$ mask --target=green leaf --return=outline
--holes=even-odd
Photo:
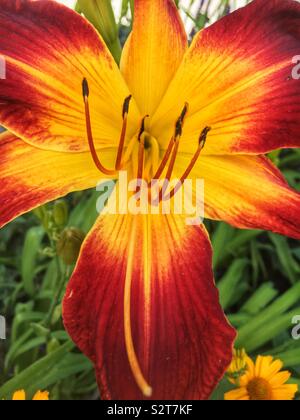
[[[36,272],[37,260],[38,255],[41,247],[41,243],[45,233],[44,229],[40,226],[36,227],[33,227],[27,231],[24,244],[22,253],[21,272],[23,285],[25,290],[30,296],[34,295],[36,290],[35,287],[34,280]]]
[[[239,259],[233,262],[233,263],[218,284],[220,295],[220,299],[221,305],[225,310],[230,307],[233,302],[238,284],[244,279],[244,275],[245,269],[250,262],[246,259]]]
[[[300,313],[300,308],[295,309],[295,310],[283,315],[274,318],[269,322],[263,325],[255,331],[252,335],[247,337],[242,343],[239,337],[237,347],[241,347],[245,348],[248,352],[252,352],[258,349],[273,339],[278,335],[291,327],[291,321],[295,313]]]
[[[223,401],[225,393],[235,388],[234,387],[225,377],[218,385],[216,389],[210,399],[211,400],[219,400]]]
[[[236,314],[230,314],[229,313],[228,318],[230,322],[234,327],[239,328],[249,322],[251,318],[250,315],[245,313],[240,312]]]
[[[56,382],[56,378],[61,378],[61,373],[58,368],[59,364],[74,347],[74,343],[67,342],[57,350],[36,362],[3,385],[0,389],[0,399],[10,399],[15,391],[19,389],[24,389],[29,396],[32,396],[37,390],[44,389]]]
[[[283,273],[287,276],[292,284],[296,283],[298,281],[300,272],[300,267],[298,263],[294,258],[288,242],[287,238],[270,233],[269,236],[276,248],[278,258],[281,265],[283,269]]]
[[[69,219],[68,226],[71,227],[75,226],[81,229],[86,233],[90,230],[96,220],[98,215],[96,209],[96,203],[99,196],[99,193],[95,191],[92,191],[91,195],[87,201],[86,196],[80,201],[72,212]]]
[[[288,351],[277,354],[276,354],[273,356],[279,359],[284,363],[284,367],[287,368],[291,368],[296,366],[300,366],[300,353],[299,346],[298,348]]]
[[[212,236],[212,244],[214,252],[213,257],[213,267],[216,268],[220,263],[223,258],[224,260],[224,249],[227,247],[228,243],[233,236],[234,234],[234,230],[228,225],[224,223],[220,223],[217,228],[215,232]]]
[[[249,323],[239,329],[238,337],[236,343],[237,347],[245,347],[249,351],[247,347],[252,338],[256,336],[258,330],[267,332],[273,322],[287,310],[300,301],[300,283],[298,283],[290,288],[286,293],[281,296],[272,304],[257,315],[253,317]],[[292,316],[291,315],[290,322],[291,323]]]
[[[275,289],[272,283],[265,283],[257,290],[255,292],[247,301],[242,307],[241,310],[242,311],[252,315],[256,315],[270,303],[277,296],[279,292]]]

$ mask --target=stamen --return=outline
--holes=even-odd
[[[174,139],[174,137],[172,137],[169,143],[168,147],[158,168],[153,178],[154,179],[159,179],[161,176],[168,162],[175,142]]]
[[[123,110],[122,114],[123,120],[123,124],[120,139],[117,156],[116,160],[116,164],[115,166],[116,170],[121,170],[122,166],[122,159],[126,135],[128,116],[130,103],[132,98],[132,94],[125,99],[123,106]]]
[[[170,181],[174,168],[179,147],[179,143],[178,139],[175,143],[175,146],[174,146],[171,158],[167,172],[166,176],[166,180]]]
[[[185,118],[188,111],[188,107],[189,107],[188,103],[186,103],[181,114],[176,123],[175,128],[175,141],[173,150],[171,158],[167,172],[165,181],[161,190],[159,194],[159,203],[164,198],[165,192],[171,179],[173,172],[178,152],[179,148],[179,142],[182,135]]]
[[[182,134],[182,131],[186,115],[188,111],[189,105],[190,104],[186,103],[182,111],[180,116],[176,122],[175,127],[175,131],[173,136],[170,141],[166,151],[159,167],[153,178],[154,179],[160,179],[161,176],[168,162],[175,143],[179,140]]]
[[[173,198],[174,196],[179,190],[182,186],[185,181],[190,174],[196,163],[206,143],[208,133],[211,131],[211,127],[205,127],[202,131],[200,135],[199,140],[198,148],[191,161],[188,167],[173,190],[172,190],[167,198],[168,199]]]
[[[127,165],[129,162],[133,152],[136,145],[136,137],[133,137],[129,143],[128,144],[126,148],[126,150],[123,157],[123,167]]]
[[[85,107],[86,127],[89,146],[92,157],[96,166],[99,170],[101,172],[109,176],[112,176],[116,174],[116,170],[110,170],[104,167],[101,163],[98,157],[93,138],[91,123],[89,103],[89,86],[87,81],[84,77],[82,84],[82,91]]]

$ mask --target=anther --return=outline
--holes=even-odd
[[[211,127],[205,127],[202,131],[199,138],[199,146],[202,150],[205,146],[206,142],[208,133],[211,131]]]
[[[176,122],[175,127],[175,139],[176,139],[182,136],[182,133],[184,121],[189,108],[189,104],[186,102],[180,116]]]
[[[84,98],[88,98],[89,96],[89,88],[88,83],[86,78],[84,78],[82,84],[82,93]]]
[[[123,110],[122,114],[124,120],[126,116],[127,116],[129,112],[129,108],[132,97],[132,95],[129,95],[125,100],[123,106]]]
[[[116,170],[120,170],[122,167],[122,160],[127,128],[127,122],[130,104],[132,97],[132,95],[131,95],[124,99],[122,114],[123,122],[118,149],[115,167]]]

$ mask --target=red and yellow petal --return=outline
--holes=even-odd
[[[57,151],[88,151],[82,89],[82,80],[87,77],[90,87],[90,102],[92,123],[96,146],[100,148],[114,146],[118,143],[122,125],[122,106],[125,98],[130,93],[115,62],[103,41],[88,21],[70,9],[54,1],[0,0],[0,56],[6,61],[6,79],[0,81],[0,123],[16,135],[32,145]],[[134,100],[131,105],[130,122],[128,132],[129,137],[138,130],[139,118]]]
[[[0,177],[1,181],[0,200],[1,204],[0,215],[0,227],[6,224],[13,219],[28,211],[45,203],[65,195],[71,192],[95,187],[101,176],[95,168],[91,157],[89,153],[76,153],[76,154],[48,151],[36,148],[20,140],[10,133],[5,133],[0,135]],[[115,154],[106,150],[106,159],[113,161]]]
[[[235,333],[226,320],[218,300],[218,293],[214,284],[211,264],[212,252],[208,237],[204,227],[186,226],[182,216],[170,216],[130,215],[122,216],[102,215],[84,243],[76,269],[68,285],[63,307],[65,325],[72,338],[79,347],[95,364],[102,399],[207,399],[231,362]]]
[[[126,44],[122,55],[121,66],[121,70],[128,85],[136,100],[140,110],[143,115],[148,114],[153,115],[167,88],[181,62],[188,45],[185,30],[178,11],[173,0],[135,0],[134,5],[134,19],[133,30]]]
[[[292,58],[299,55],[300,33],[300,4],[291,0],[255,0],[247,6],[227,16],[197,35],[180,68],[170,86],[153,120],[153,134],[159,137],[161,144],[168,144],[173,128],[174,122],[179,114],[184,102],[188,102],[190,106],[184,129],[182,141],[185,152],[189,153],[193,150],[202,129],[207,126],[213,127],[203,154],[228,154],[232,153],[253,154],[263,154],[275,149],[300,146],[300,83],[293,75],[296,65]]]
[[[201,156],[197,165],[191,174],[192,178],[204,179],[205,185],[205,209],[206,217],[217,220],[223,220],[239,228],[268,230],[298,239],[300,238],[300,194],[291,188],[289,186],[278,169],[266,157],[257,156],[234,155],[236,156]],[[178,157],[177,176],[185,170],[190,161],[189,156],[181,155]]]

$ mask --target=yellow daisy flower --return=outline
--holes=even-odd
[[[283,367],[283,363],[279,360],[275,360],[270,356],[258,356],[258,357],[255,363],[247,356],[247,372],[235,382],[240,387],[225,394],[225,400],[293,400],[298,390],[298,386],[285,383],[290,379],[291,375],[289,371],[281,371]]]
[[[38,400],[41,401],[45,401],[49,400],[49,393],[45,391],[44,392],[40,391],[38,391],[34,396],[32,400],[34,401]],[[26,394],[24,390],[19,390],[14,393],[13,396],[12,400],[15,401],[25,401],[26,399]]]

